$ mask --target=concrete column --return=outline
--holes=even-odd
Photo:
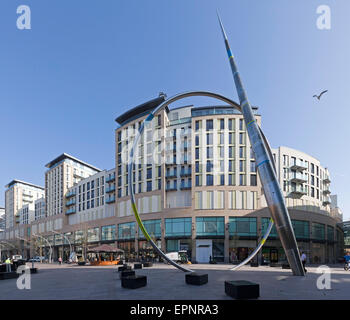
[[[196,218],[194,217],[192,217],[192,261],[196,261]]]
[[[224,217],[225,231],[224,248],[224,261],[225,263],[229,263],[229,217],[227,216]]]

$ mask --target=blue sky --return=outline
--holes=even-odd
[[[331,172],[332,192],[337,194],[345,217],[350,220],[349,173],[348,167],[350,131],[348,121],[350,114],[348,99],[350,78],[350,47],[348,37],[350,33],[350,2],[346,0],[237,0],[233,1],[189,0],[130,1],[112,0],[95,1],[67,0],[2,0],[0,4],[0,76],[1,136],[0,182],[3,186],[15,178],[44,186],[45,164],[63,152],[69,153],[102,169],[114,167],[115,156],[114,133],[116,126],[114,119],[129,108],[157,96],[161,90],[170,95],[193,89],[214,91],[238,100],[216,16],[216,9],[219,9],[251,103],[260,107],[264,131],[273,147],[284,145],[309,153],[320,160]],[[16,28],[17,7],[23,4],[30,6],[32,14],[32,30],[20,30]],[[317,7],[324,4],[331,6],[332,30],[320,30],[316,27]],[[330,90],[319,102],[311,97],[324,89]],[[0,192],[0,205],[4,205],[4,192]]]

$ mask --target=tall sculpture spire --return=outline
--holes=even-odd
[[[240,77],[234,57],[231,51],[225,30],[218,13],[219,21],[225,44],[235,84],[250,141],[255,157],[260,178],[263,188],[265,197],[273,219],[276,225],[276,228],[290,266],[294,275],[304,276],[305,272],[302,265],[299,252],[290,217],[285,203],[284,198],[271,162],[267,149],[255,118]]]

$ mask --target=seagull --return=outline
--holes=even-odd
[[[324,93],[328,92],[328,90],[326,90],[322,92],[321,91],[320,95],[316,96],[318,95],[314,95],[313,97],[316,97],[319,101],[320,99]]]

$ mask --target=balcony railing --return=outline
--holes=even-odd
[[[331,202],[329,198],[325,198],[323,202],[323,205],[326,206],[330,204],[331,204]]]
[[[191,184],[183,184],[180,186],[180,190],[190,190],[192,188]]]
[[[329,177],[327,177],[324,179],[323,180],[324,183],[329,184],[331,181]]]
[[[22,194],[24,196],[32,198],[33,196],[33,195],[29,193],[24,191]]]
[[[110,176],[105,179],[105,180],[107,183],[115,180],[115,174],[114,174]]]
[[[291,190],[291,194],[295,195],[302,196],[307,194],[306,188],[300,187],[296,188],[295,188]]]
[[[307,180],[306,176],[299,172],[295,172],[297,173],[291,175],[291,182],[298,183],[303,183],[307,182]]]
[[[76,208],[74,207],[72,207],[66,211],[66,215],[67,215],[71,214],[76,213]]]
[[[76,195],[76,192],[73,190],[69,191],[66,195],[66,198],[69,198]]]
[[[115,201],[115,196],[111,197],[106,199],[106,203],[110,204],[108,203],[114,203]]]
[[[105,189],[106,193],[110,193],[115,191],[116,190],[115,186],[111,186],[111,187],[108,188],[108,187]]]
[[[166,189],[166,191],[177,191],[177,187],[175,186],[167,186]]]
[[[290,168],[293,170],[300,171],[306,170],[307,168],[307,167],[304,162],[298,161],[297,161],[293,164],[292,164]]]
[[[183,170],[180,172],[180,176],[182,177],[191,176],[192,174],[191,170]]]
[[[72,199],[70,199],[66,204],[66,206],[70,206],[74,204],[76,204],[76,199],[74,198]]]
[[[328,195],[332,193],[331,192],[329,189],[325,189],[323,192],[324,195]]]

